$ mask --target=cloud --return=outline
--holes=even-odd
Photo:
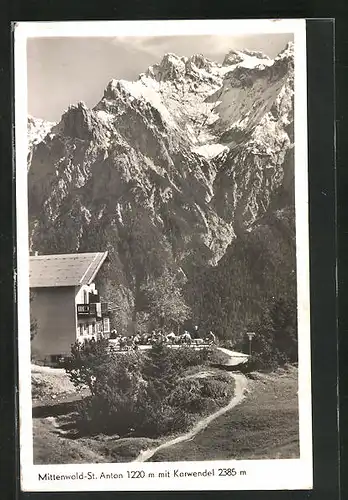
[[[123,49],[127,48],[128,51],[135,53],[145,53],[151,56],[158,55],[158,47],[159,37],[153,37],[152,36],[150,40],[149,37],[144,37],[128,36],[126,37],[116,37],[112,39],[112,44],[119,49]]]
[[[292,35],[287,34],[263,35],[257,35],[223,36],[216,35],[170,36],[148,36],[142,37],[132,36],[114,37],[113,42],[119,49],[126,48],[136,54],[145,54],[149,57],[156,58],[156,61],[161,60],[165,52],[173,52],[180,56],[190,56],[194,54],[201,53],[208,57],[221,61],[226,53],[232,49],[242,49],[261,50],[271,57],[275,57],[288,41],[292,39]]]

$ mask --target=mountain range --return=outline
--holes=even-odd
[[[233,337],[259,318],[264,306],[277,294],[296,294],[294,207],[294,71],[293,44],[289,43],[274,60],[256,50],[229,51],[221,64],[202,56],[182,57],[169,53],[139,76],[136,81],[110,80],[99,102],[91,110],[82,102],[69,106],[58,123],[51,123],[32,117],[28,118],[28,173],[30,252],[61,253],[109,250],[110,261],[99,286],[112,307],[114,324],[123,332],[132,331],[136,322],[150,321],[143,290],[170,273],[189,311],[176,319],[178,323],[188,320],[219,331],[222,336]]]

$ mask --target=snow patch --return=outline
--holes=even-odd
[[[116,213],[118,220],[121,225],[124,225],[122,214],[121,206],[119,202],[118,201],[116,208]]]
[[[97,217],[99,221],[101,219],[104,213],[106,206],[104,205],[100,210]]]
[[[80,209],[86,220],[89,225],[90,222],[92,217],[91,213],[85,206],[81,205]]]
[[[142,99],[150,103],[154,108],[158,110],[164,120],[173,127],[176,127],[176,124],[171,115],[166,107],[162,102],[160,94],[156,92],[155,88],[147,86],[142,80],[135,82],[130,82],[123,80],[119,80],[125,90],[129,92],[130,95],[138,99]]]
[[[272,66],[274,63],[274,61],[270,59],[260,59],[255,57],[249,56],[243,56],[245,57],[243,61],[237,64],[237,66],[246,68],[251,69],[261,66]]]
[[[36,118],[29,116],[28,119],[27,125],[28,141],[30,145],[37,144],[42,141],[51,130],[57,123],[47,121],[42,119]]]
[[[107,125],[108,125],[114,121],[115,117],[116,116],[111,113],[107,112],[103,110],[97,110],[95,113],[101,121]]]
[[[227,146],[218,143],[216,144],[209,144],[200,146],[193,148],[193,152],[194,152],[208,159],[215,157],[224,151],[228,149]]]

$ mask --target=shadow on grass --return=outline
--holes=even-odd
[[[33,418],[40,418],[55,417],[66,414],[74,412],[76,409],[77,401],[68,401],[66,402],[60,402],[55,404],[38,406],[34,407],[32,411]]]
[[[55,433],[68,439],[77,439],[85,436],[81,432],[77,425],[77,413],[72,413],[68,415],[65,415],[63,419],[58,420],[57,425],[58,423]]]
[[[76,410],[77,407],[81,402],[90,400],[92,396],[81,393],[75,394],[69,394],[58,397],[57,396],[57,400],[48,399],[50,400],[33,401],[32,412],[33,418],[44,418],[48,417],[53,416],[53,417],[71,413]]]
[[[236,365],[232,365],[217,363],[210,363],[210,367],[219,369],[230,372],[241,373],[247,376],[251,374],[250,373],[254,368],[254,367],[247,363],[241,363]]]

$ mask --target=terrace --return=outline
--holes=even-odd
[[[77,313],[78,317],[90,317],[101,318],[109,313],[109,304],[106,302],[94,302],[96,303],[78,304],[77,305]]]

